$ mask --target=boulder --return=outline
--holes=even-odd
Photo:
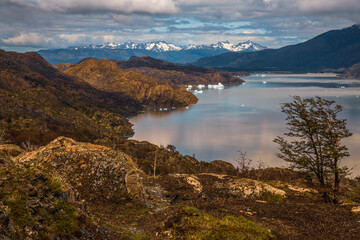
[[[64,137],[59,137],[45,146],[39,148],[35,151],[23,154],[17,157],[15,161],[32,165],[38,165],[54,173],[64,182],[69,183],[71,187],[77,190],[81,197],[92,204],[110,202],[125,202],[133,198],[144,199],[145,195],[143,190],[140,176],[141,172],[135,165],[131,158],[125,154],[107,147],[87,143],[77,142],[72,139]]]
[[[13,144],[3,144],[1,145],[0,146],[0,158],[3,157],[14,157],[24,152],[25,151],[18,146]]]
[[[353,207],[351,211],[352,212],[356,214],[360,214],[360,206],[355,206],[357,207]]]

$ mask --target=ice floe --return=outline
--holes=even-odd
[[[224,89],[224,85],[220,83],[216,84],[218,85],[213,85],[209,84],[208,87],[208,89]]]

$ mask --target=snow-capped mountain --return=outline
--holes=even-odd
[[[37,52],[52,64],[57,64],[63,62],[78,62],[85,58],[91,57],[100,59],[102,58],[114,60],[127,60],[133,56],[141,57],[142,56],[148,56],[170,62],[182,64],[192,63],[201,58],[223,54],[230,51],[235,52],[248,52],[257,51],[267,48],[250,41],[234,44],[227,41],[224,41],[208,45],[199,45],[191,44],[184,46],[180,46],[162,41],[154,41],[156,42],[138,43],[134,42],[114,43],[109,42],[107,43],[97,45],[79,46],[70,47],[65,49],[55,49],[41,50]]]
[[[220,41],[220,42],[208,45],[189,45],[185,47],[186,50],[201,49],[203,49],[226,50],[234,52],[253,51],[259,51],[265,49],[266,49],[266,47],[251,41],[242,42],[237,44],[233,44],[228,41]]]
[[[248,41],[236,44],[237,45],[233,44],[228,41],[220,41],[220,42],[208,45],[197,45],[191,44],[184,46],[177,46],[171,43],[168,43],[164,41],[156,41],[158,42],[138,43],[133,42],[117,43],[107,43],[99,45],[92,45],[81,47],[73,47],[70,49],[109,49],[132,50],[145,50],[155,52],[167,52],[171,51],[192,50],[224,50],[236,52],[249,51],[259,51],[267,48],[251,41]]]
[[[171,44],[164,42],[166,41],[156,41],[158,42],[138,43],[133,42],[117,43],[110,43],[112,42],[102,44],[100,45],[92,45],[80,47],[71,47],[71,49],[112,49],[127,50],[125,49],[134,50],[144,50],[156,52],[177,51],[183,50],[182,49],[182,48],[170,43]]]

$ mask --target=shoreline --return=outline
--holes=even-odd
[[[250,76],[259,75],[283,75],[300,76],[335,76],[335,77],[339,75],[340,74],[334,73],[292,73],[270,72],[260,72],[258,73],[250,73]],[[245,78],[247,77],[246,75]]]

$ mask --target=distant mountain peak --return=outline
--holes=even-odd
[[[342,28],[341,30],[348,30],[349,29],[360,30],[360,24],[355,24],[349,27]]]
[[[354,25],[347,28],[336,30],[330,30],[302,43],[286,46],[279,49],[273,49],[256,53],[248,53],[240,54],[226,53],[221,55],[202,58],[193,64],[201,66],[221,68],[234,71],[277,71],[300,72],[339,72],[355,64],[360,62],[360,25]]]
[[[260,45],[249,40],[245,42],[239,43],[235,45],[226,40],[211,44],[207,45],[201,45],[191,44],[184,46],[178,46],[174,44],[161,40],[162,41],[156,41],[144,43],[137,43],[130,41],[122,43],[116,43],[108,42],[103,44],[97,45],[93,44],[88,46],[76,47],[69,47],[74,50],[83,49],[109,49],[132,50],[145,50],[155,52],[167,52],[171,51],[192,50],[197,50],[201,49],[208,50],[225,50],[234,52],[249,51],[257,51],[265,49],[266,47]]]

